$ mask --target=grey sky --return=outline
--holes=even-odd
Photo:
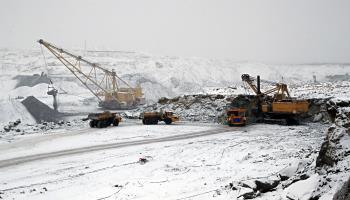
[[[350,0],[344,0],[74,0],[0,0],[0,48],[38,48],[35,40],[42,38],[66,48],[83,48],[86,39],[88,48],[94,48],[114,50],[139,51],[157,55],[170,55],[188,57],[228,58],[240,61],[246,60],[264,62],[293,63],[316,62],[350,62]]]

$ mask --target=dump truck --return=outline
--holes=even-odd
[[[178,116],[177,116],[172,112],[167,111],[163,112],[162,111],[160,112],[145,112],[141,114],[140,118],[142,119],[142,123],[146,125],[154,124],[158,124],[159,121],[164,121],[166,125],[167,124],[170,124],[179,120]]]
[[[234,108],[227,111],[227,124],[230,126],[245,126],[246,124],[246,109],[238,108]]]
[[[96,128],[94,127],[101,128],[105,128],[111,125],[116,126],[118,126],[120,122],[122,119],[117,113],[113,113],[108,111],[105,111],[101,113],[90,113],[87,118],[88,119],[90,120],[89,124],[91,128]]]

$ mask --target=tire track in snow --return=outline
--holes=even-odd
[[[223,127],[225,128],[220,128],[197,132],[186,134],[182,134],[164,137],[150,139],[133,141],[114,143],[98,145],[78,148],[72,149],[63,150],[54,152],[44,153],[14,158],[4,160],[0,160],[0,168],[2,168],[34,161],[53,158],[90,152],[112,149],[149,144],[181,140],[194,138],[217,134],[234,131],[234,129],[227,127]]]

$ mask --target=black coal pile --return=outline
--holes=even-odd
[[[48,122],[57,122],[61,120],[63,116],[63,114],[50,108],[50,107],[40,101],[34,97],[32,96],[30,96],[28,97],[22,101],[22,103],[27,109],[29,113],[33,116],[37,123],[38,122],[39,123],[43,121]]]
[[[46,74],[43,73],[39,74],[35,74],[31,76],[27,75],[19,75],[13,78],[17,80],[17,83],[16,88],[23,86],[33,87],[34,86],[41,83],[45,83],[49,84],[50,83],[50,79],[48,78]]]

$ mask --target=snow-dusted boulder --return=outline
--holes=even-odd
[[[248,180],[240,182],[240,185],[242,185],[242,187],[253,189],[255,192],[257,187],[257,186],[255,182],[256,181],[251,180]]]
[[[238,198],[242,198],[243,197],[245,199],[252,199],[256,197],[256,194],[254,190],[250,188],[246,188],[244,187],[240,189],[239,192]]]
[[[297,161],[296,162],[290,163],[289,166],[288,166],[280,171],[279,174],[280,177],[282,181],[286,180],[293,176],[297,171],[299,167],[299,163],[301,162]]]
[[[349,187],[348,188],[350,177],[350,167],[349,163],[350,157],[350,109],[349,104],[344,101],[339,102],[331,103],[329,104],[333,106],[332,108],[332,112],[335,117],[334,123],[328,130],[327,135],[322,145],[317,158],[316,163],[316,172],[323,175],[322,183],[319,187],[316,193],[322,200],[327,199],[341,200],[349,198],[350,194]]]
[[[313,195],[313,193],[316,189],[318,185],[319,177],[319,175],[317,174],[312,175],[312,176],[305,180],[299,181],[293,184],[287,189],[287,193],[286,197],[289,199],[294,200],[309,200]]]

